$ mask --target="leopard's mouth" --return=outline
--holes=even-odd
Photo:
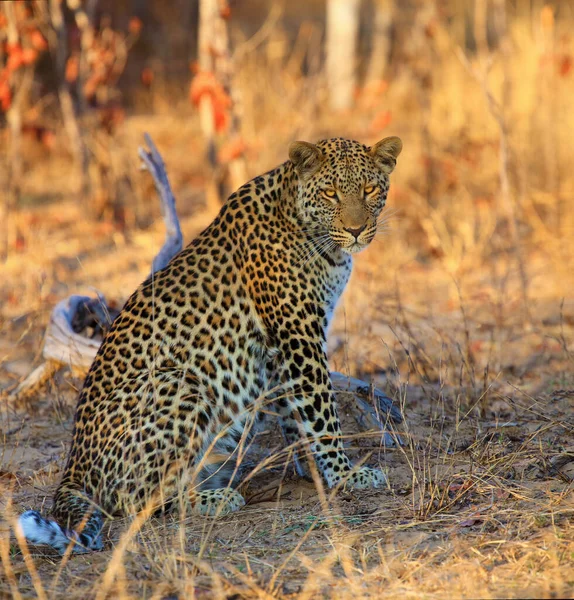
[[[355,254],[363,250],[368,247],[375,237],[373,232],[367,228],[368,229],[357,236],[346,233],[339,229],[330,231],[330,238],[332,243],[337,248],[348,254]]]
[[[360,252],[366,248],[369,244],[367,241],[367,243],[355,241],[350,244],[346,246],[341,246],[341,250],[346,253],[351,254],[355,254]]]

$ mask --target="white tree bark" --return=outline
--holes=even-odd
[[[219,15],[218,0],[200,0],[199,7],[198,55],[198,61],[200,70],[206,72],[215,72],[215,60],[216,52],[221,50],[221,35],[218,31]],[[211,99],[205,95],[201,98],[199,107],[200,117],[200,124],[208,146],[208,152],[212,151],[211,146],[215,146],[215,132],[213,110]]]
[[[395,0],[374,0],[374,17],[372,47],[367,70],[366,79],[367,83],[372,83],[377,82],[384,78],[385,71],[387,66],[391,49],[391,35],[392,25],[395,7]]]
[[[231,99],[229,122],[225,135],[227,140],[231,140],[239,134],[240,123],[238,91],[233,83],[233,69],[227,20],[222,13],[223,3],[219,0],[199,0],[198,58],[200,72],[212,73]],[[220,165],[218,158],[218,138],[214,120],[215,114],[212,98],[208,94],[204,94],[199,103],[200,124],[206,141],[208,158],[212,168],[213,176],[207,187],[207,204],[211,212],[217,212],[224,197],[242,185],[247,180],[245,159],[241,156],[232,159],[228,165]],[[226,190],[225,175],[229,174],[229,186]]]
[[[326,58],[327,82],[331,109],[336,110],[347,110],[353,105],[354,93],[356,82],[356,55],[360,0],[327,0],[327,35]]]

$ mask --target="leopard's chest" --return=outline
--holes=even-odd
[[[335,308],[350,278],[352,266],[352,262],[350,258],[341,264],[327,270],[323,278],[324,302],[326,316],[325,323],[325,333],[328,330],[332,321]]]

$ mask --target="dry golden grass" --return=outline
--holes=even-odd
[[[390,231],[357,259],[354,276],[337,314],[329,342],[333,368],[374,381],[401,402],[405,417],[404,448],[382,448],[372,435],[351,441],[351,454],[389,469],[390,490],[324,498],[313,483],[295,478],[279,464],[249,481],[246,509],[216,522],[206,518],[125,519],[105,527],[105,551],[61,560],[50,553],[22,549],[11,534],[11,517],[29,507],[47,510],[68,449],[78,377],[64,373],[22,414],[2,406],[0,425],[0,594],[20,598],[317,598],[572,597],[574,593],[574,467],[574,353],[574,230],[572,152],[574,74],[562,72],[545,44],[544,22],[511,21],[509,55],[465,57],[446,29],[437,25],[432,36],[412,50],[411,60],[378,97],[359,96],[357,110],[345,115],[328,114],[320,72],[303,79],[296,59],[287,69],[277,69],[278,49],[269,42],[244,57],[236,78],[242,94],[249,174],[254,176],[284,159],[291,139],[343,134],[369,143],[389,134],[400,134],[406,147],[392,180]],[[163,237],[157,207],[140,199],[154,196],[145,175],[138,175],[135,149],[148,130],[164,156],[177,198],[184,234],[188,241],[210,221],[201,204],[205,170],[197,118],[188,107],[171,108],[160,93],[153,103],[164,114],[127,120],[112,142],[138,199],[137,220],[156,219],[151,227],[116,230],[113,225],[86,222],[75,199],[76,182],[68,176],[70,161],[62,151],[29,160],[23,205],[13,223],[22,241],[0,268],[0,388],[10,390],[38,361],[43,331],[52,306],[65,295],[98,289],[120,303],[144,276]],[[500,101],[504,77],[511,91],[503,107],[507,128],[502,134],[487,100],[488,92]],[[560,57],[573,51],[566,19],[552,33]],[[273,431],[257,440],[261,451],[277,452]],[[507,166],[499,162],[501,134],[511,151]],[[390,109],[391,125],[377,127],[377,113]],[[511,181],[507,200],[500,191],[502,170]],[[313,35],[301,35],[300,51],[315,43]]]

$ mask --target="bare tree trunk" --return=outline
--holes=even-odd
[[[352,108],[356,83],[356,54],[360,0],[328,0],[327,7],[327,37],[326,58],[327,82],[331,109],[344,110]]]
[[[58,96],[65,130],[69,139],[81,182],[80,201],[85,208],[90,209],[91,189],[89,171],[89,154],[82,133],[75,104],[70,89],[69,83],[66,79],[66,62],[68,58],[68,37],[60,0],[50,0],[49,10],[51,23],[54,33],[48,36],[50,51],[53,58],[58,79]]]
[[[211,176],[208,181],[206,190],[208,211],[215,213],[219,208],[221,199],[217,179],[217,171],[218,165],[215,124],[215,111],[212,99],[209,95],[204,94],[199,101],[199,112],[200,124],[206,144],[207,157],[211,167]],[[217,23],[219,19],[218,0],[200,0],[199,9],[198,59],[200,71],[215,73],[215,59],[212,50],[213,46],[216,42]]]
[[[14,214],[17,208],[20,197],[23,173],[23,162],[21,148],[22,118],[22,105],[27,96],[33,82],[34,66],[27,66],[14,75],[15,81],[15,93],[11,104],[7,111],[6,117],[10,132],[10,143],[8,161],[8,183],[6,196],[1,214],[3,227],[0,253],[0,257],[6,257],[16,232],[13,226]],[[10,2],[3,4],[7,22],[7,44],[17,45],[19,41],[19,36],[14,4]]]
[[[540,117],[544,124],[541,143],[542,149],[542,158],[544,165],[546,189],[557,198],[554,226],[556,232],[560,232],[562,224],[562,203],[559,199],[558,143],[554,124],[557,117],[557,105],[556,100],[558,96],[556,85],[557,81],[554,69],[544,68],[540,70],[540,84],[539,93],[541,98],[540,105]],[[554,9],[551,4],[545,4],[538,15],[542,40],[543,53],[547,56],[555,56],[556,50],[556,30]]]
[[[493,4],[495,27],[499,42],[503,69],[502,95],[500,107],[500,144],[499,148],[500,156],[500,164],[499,168],[500,176],[502,197],[507,215],[510,232],[514,246],[514,252],[521,282],[524,317],[525,322],[531,322],[531,317],[529,305],[529,283],[517,225],[518,221],[517,208],[517,198],[511,187],[510,179],[511,159],[511,149],[509,145],[510,130],[506,113],[507,108],[511,105],[511,96],[512,90],[509,70],[510,40],[507,21],[507,9],[505,0],[494,0]]]
[[[215,38],[216,26],[218,19],[218,0],[200,0],[199,13],[198,56],[199,67],[201,71],[208,72],[214,72],[215,68],[215,61],[212,50],[215,43]],[[200,102],[200,121],[202,129],[208,145],[208,152],[211,152],[211,146],[215,147],[215,135],[214,112],[213,105],[210,98],[204,95]]]
[[[227,140],[231,142],[239,135],[240,121],[238,91],[233,84],[233,63],[231,55],[227,22],[223,13],[228,5],[222,0],[200,0],[199,9],[199,23],[198,46],[199,68],[202,73],[211,73],[218,84],[222,86],[231,101],[229,122],[226,133]],[[219,210],[221,200],[246,181],[246,168],[244,158],[240,156],[231,159],[228,165],[221,165],[218,156],[218,145],[213,98],[208,94],[203,94],[199,102],[200,123],[206,142],[208,159],[212,168],[212,177],[207,190],[207,203],[209,211],[214,212]],[[228,175],[229,181],[227,187],[225,180]]]
[[[367,84],[380,81],[384,76],[390,55],[391,47],[391,37],[392,25],[395,8],[395,0],[373,0],[374,4],[374,16],[373,37],[371,53],[367,69],[366,80]]]

